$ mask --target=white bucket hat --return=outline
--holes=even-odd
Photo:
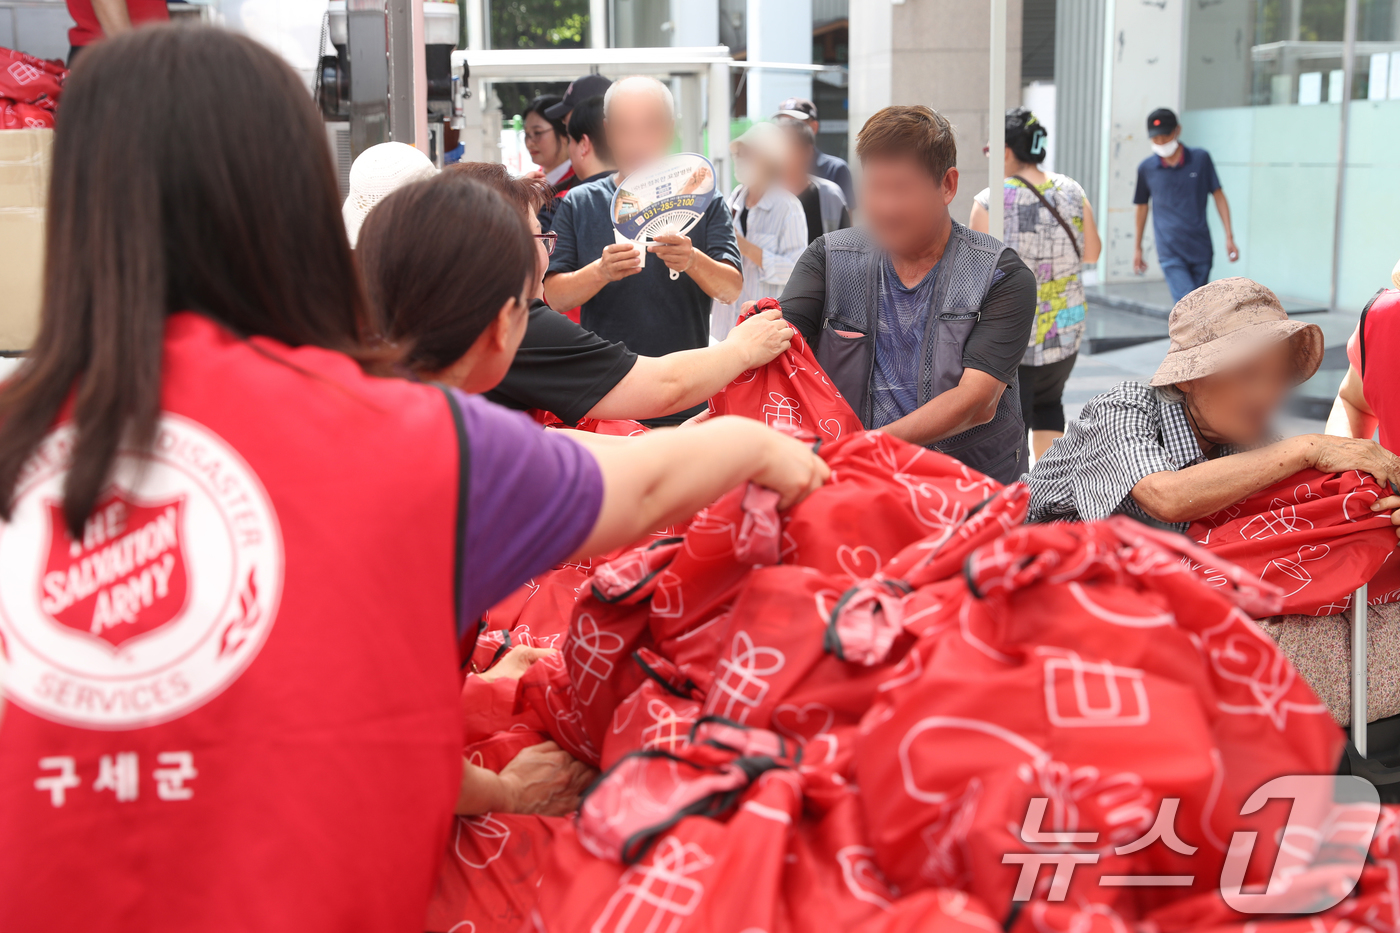
[[[781,170],[789,157],[791,144],[789,134],[773,122],[760,122],[752,125],[731,142],[730,149],[736,156],[741,147],[746,149],[776,170]]]
[[[349,194],[343,206],[342,213],[351,247],[355,248],[360,229],[367,215],[378,202],[402,186],[416,181],[432,178],[438,171],[429,158],[415,147],[400,142],[389,142],[369,147],[352,164],[349,175]]]

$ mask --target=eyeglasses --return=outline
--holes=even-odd
[[[558,236],[557,232],[547,232],[549,233],[533,234],[534,238],[542,242],[546,251],[547,255],[552,255],[556,247]]]
[[[524,137],[532,141],[538,141],[554,134],[554,130],[551,128],[528,131],[524,131]]]

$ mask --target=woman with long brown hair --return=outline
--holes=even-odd
[[[754,479],[794,501],[823,480],[824,468],[805,447],[751,422],[726,422],[641,438],[623,454],[589,450],[484,401],[451,390],[374,376],[395,359],[366,345],[367,308],[345,234],[324,130],[299,78],[257,42],[213,29],[158,26],[107,40],[86,51],[68,82],[55,143],[41,334],[20,372],[0,393],[0,650],[9,705],[0,734],[0,930],[420,930],[435,865],[461,784],[457,643],[473,641],[479,614],[530,576],[565,558],[604,552],[693,511],[735,484]],[[501,205],[481,290],[508,317],[522,307],[536,246],[511,209]],[[481,805],[528,807],[529,781],[495,776],[479,788]]]

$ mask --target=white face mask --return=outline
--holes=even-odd
[[[1165,158],[1170,158],[1176,153],[1179,147],[1179,142],[1175,139],[1171,139],[1167,143],[1161,144],[1152,143],[1151,148],[1154,153],[1160,157]]]

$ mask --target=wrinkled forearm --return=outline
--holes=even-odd
[[[472,816],[504,810],[506,803],[504,791],[500,777],[496,773],[472,764],[463,759],[463,775],[459,792],[459,798],[454,811],[457,815]]]
[[[1165,471],[1151,474],[1134,485],[1131,494],[1143,510],[1157,520],[1171,523],[1190,522],[1226,508],[1271,485],[1310,466],[1307,451],[1296,437],[1257,450],[1235,454],[1174,471]]]

